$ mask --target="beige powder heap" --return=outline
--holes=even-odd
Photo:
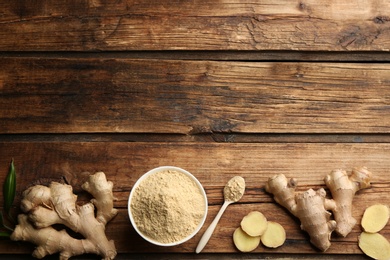
[[[224,188],[224,199],[228,201],[231,201],[236,202],[243,196],[245,189],[245,179],[239,176],[235,176],[230,180]]]
[[[205,201],[203,196],[201,190],[193,179],[181,172],[172,170],[166,170],[150,175],[141,182],[134,192],[131,203],[131,209],[134,220],[137,227],[143,234],[151,239],[161,243],[171,243],[179,241],[191,234],[198,226],[202,219],[205,212]]]

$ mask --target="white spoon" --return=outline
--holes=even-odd
[[[196,249],[195,253],[200,253],[204,247],[205,247],[217,225],[222,215],[226,209],[229,205],[240,200],[244,193],[245,189],[245,181],[241,176],[236,176],[230,179],[224,188],[224,202],[221,208],[213,221],[207,229],[200,240]]]

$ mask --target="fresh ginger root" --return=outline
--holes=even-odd
[[[368,256],[375,259],[390,259],[390,242],[383,236],[377,232],[381,231],[386,225],[389,219],[390,211],[388,205],[378,204],[374,204],[366,209],[364,213],[361,221],[361,225],[364,230],[360,235],[358,239],[358,244],[361,250]]]
[[[248,215],[244,216],[240,224],[242,230],[250,236],[254,237],[255,236],[259,236],[263,235],[263,234],[267,228],[267,226],[268,222],[266,218],[261,212],[257,211],[253,211],[248,214]]]
[[[234,231],[233,236],[233,241],[238,250],[242,252],[248,252],[252,251],[258,247],[260,243],[260,236],[252,236],[248,235],[245,231],[243,231],[241,227],[239,227]]]
[[[329,202],[325,197],[326,193],[324,189],[320,189],[317,191],[310,189],[305,192],[296,194],[295,190],[297,182],[292,178],[289,182],[283,174],[279,174],[269,179],[266,185],[266,191],[273,194],[276,201],[290,211],[295,216],[301,220],[301,229],[305,231],[310,235],[311,243],[322,251],[326,251],[330,245],[330,238],[331,234],[336,227],[336,223],[334,220],[330,220],[331,213],[327,211]]]
[[[362,232],[360,236],[359,237],[359,246],[362,251],[368,256],[374,259],[381,259],[385,260],[390,259],[390,243],[385,237],[378,233],[374,233]]]
[[[371,174],[364,166],[363,168],[353,170],[352,174],[348,176],[345,171],[339,170],[332,171],[324,180],[327,186],[332,193],[333,199],[326,199],[326,192],[322,188],[316,191],[310,189],[302,193],[295,193],[297,183],[295,179],[288,180],[283,174],[272,176],[266,184],[266,191],[274,195],[275,201],[287,209],[301,221],[301,229],[305,231],[309,234],[311,243],[319,249],[324,252],[330,247],[330,241],[331,235],[334,230],[345,237],[352,229],[356,222],[351,213],[353,196],[358,190],[369,187]],[[330,219],[331,214],[330,209],[334,214],[335,220]]]
[[[368,188],[370,184],[371,173],[364,167],[358,169],[353,169],[352,173],[349,177],[346,172],[342,170],[333,170],[330,174],[326,176],[324,180],[326,185],[329,189],[332,195],[334,203],[332,210],[335,219],[337,223],[336,232],[344,237],[345,237],[349,234],[356,223],[356,219],[352,215],[352,203],[355,193],[361,189]]]
[[[269,248],[275,248],[279,247],[284,244],[284,243],[286,239],[286,234],[285,230],[282,225],[276,222],[270,221],[268,221],[267,229],[265,231],[261,237],[261,243],[265,246]]]
[[[49,187],[38,185],[29,188],[23,194],[23,199],[21,203],[21,209],[26,213],[18,215],[18,224],[10,238],[15,241],[28,241],[38,246],[33,253],[34,258],[42,258],[53,253],[60,253],[60,259],[68,259],[73,256],[88,253],[100,255],[104,259],[114,259],[117,253],[115,248],[114,241],[109,241],[105,234],[105,225],[117,214],[117,210],[113,208],[113,204],[112,183],[106,180],[104,172],[98,172],[88,178],[90,179],[81,187],[87,191],[95,197],[91,202],[81,206],[76,205],[77,197],[73,192],[72,187],[69,185],[52,182]],[[64,230],[58,231],[51,226],[57,224],[62,224],[82,235],[85,239],[76,239],[72,237]],[[95,217],[95,206],[97,210],[97,217]]]
[[[364,213],[361,221],[361,225],[365,232],[371,233],[375,233],[378,232],[384,228],[388,222],[390,217],[390,210],[388,206],[386,205],[380,204],[376,204],[367,208]]]
[[[283,245],[286,239],[286,233],[283,227],[278,223],[270,221],[267,221],[266,217],[262,213],[258,211],[253,211],[243,217],[240,223],[240,227],[237,228],[233,234],[233,241],[238,250],[242,252],[249,252],[255,250],[259,245],[261,241],[264,246],[271,248],[275,248]]]

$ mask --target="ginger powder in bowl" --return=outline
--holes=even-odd
[[[172,246],[180,244],[192,238],[200,229],[204,223],[207,213],[207,199],[205,191],[199,181],[189,172],[177,167],[167,166],[163,166],[154,169],[144,174],[135,184],[130,194],[128,208],[130,220],[133,226],[140,236],[151,243],[162,246]]]

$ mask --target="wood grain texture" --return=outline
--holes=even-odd
[[[389,204],[390,140],[390,0],[295,0],[273,1],[224,0],[208,1],[131,0],[43,1],[30,0],[0,1],[0,181],[5,178],[10,160],[14,157],[18,178],[14,213],[17,214],[22,191],[33,184],[48,184],[52,181],[64,182],[72,185],[81,202],[86,202],[91,198],[81,190],[81,185],[89,173],[103,170],[114,184],[115,202],[120,214],[107,226],[108,237],[115,240],[120,259],[241,259],[256,258],[279,259],[367,259],[358,248],[357,238],[362,230],[358,224],[345,239],[333,234],[331,249],[321,255],[309,242],[308,235],[299,229],[299,221],[278,205],[264,190],[264,183],[272,175],[281,173],[298,179],[298,190],[324,187],[323,177],[333,169],[340,168],[350,171],[352,167],[366,165],[373,174],[372,187],[359,192],[354,200],[353,214],[359,222],[365,208],[375,203]],[[191,171],[204,186],[208,196],[209,212],[205,225],[198,235],[183,245],[167,248],[154,246],[141,239],[132,228],[127,215],[127,199],[136,180],[145,172],[160,165],[175,165]],[[232,242],[232,234],[242,217],[253,210],[260,210],[271,220],[280,222],[287,229],[287,240],[284,246],[275,250],[260,247],[250,254],[239,254]],[[216,215],[223,201],[222,188],[233,175],[243,175],[247,184],[246,192],[241,201],[228,207],[215,232],[202,254],[195,254],[194,250],[202,234]],[[0,258],[15,259],[31,259],[32,244],[2,240],[0,244]],[[381,233],[390,239],[390,224]],[[88,255],[74,259],[97,259]],[[58,259],[57,254],[47,259]]]
[[[133,260],[148,259],[152,260],[161,259],[202,259],[219,260],[256,258],[257,259],[273,259],[276,254],[268,253],[255,253],[243,255],[242,253],[222,253],[218,254],[208,253],[197,254],[175,253],[149,253],[146,258],[144,254],[120,254],[114,259],[119,260]],[[367,257],[363,255],[354,255],[350,257],[345,255],[327,255],[317,254],[314,259],[323,260],[344,260],[348,259],[359,260],[367,260]],[[313,255],[297,254],[293,254],[295,255],[279,253],[275,259],[282,260],[305,259],[309,259]],[[3,256],[10,260],[29,260],[33,258],[28,255],[20,255],[4,254]],[[71,258],[75,260],[95,259],[97,258],[88,258],[83,256]],[[50,257],[46,257],[45,260],[56,260],[59,258],[55,255]]]
[[[390,66],[386,64],[344,63],[325,63],[239,62],[106,59],[73,59],[5,58],[0,65],[0,133],[169,133],[173,134],[228,133],[389,133],[390,127]]]
[[[264,192],[264,182],[273,175],[279,173],[298,178],[298,190],[302,191],[307,189],[324,187],[323,179],[332,169],[341,168],[350,171],[352,167],[365,165],[373,172],[372,187],[359,192],[354,201],[353,214],[359,221],[366,207],[375,203],[390,204],[388,171],[390,164],[388,157],[390,150],[390,144],[330,144],[320,143],[312,144],[290,143],[239,144],[197,143],[170,143],[82,142],[59,142],[41,143],[21,142],[9,143],[0,143],[0,179],[4,179],[10,158],[14,158],[17,171],[17,197],[15,205],[19,204],[21,193],[24,189],[34,184],[46,185],[53,181],[70,183],[83,202],[88,199],[79,187],[86,177],[86,172],[104,171],[108,179],[114,182],[114,192],[117,199],[115,206],[120,209],[120,213],[107,227],[108,236],[116,241],[120,253],[157,253],[161,252],[193,253],[201,235],[217,213],[223,201],[222,187],[232,176],[239,175],[245,177],[247,189],[244,196],[239,203],[230,205],[204,252],[225,253],[237,252],[232,243],[231,235],[243,216],[253,210],[260,210],[271,220],[279,221],[287,229],[287,243],[278,250],[272,250],[261,247],[254,252],[283,253],[299,253],[312,254],[319,253],[310,245],[306,234],[299,230],[299,222],[274,202],[270,195]],[[162,165],[175,165],[188,170],[194,174],[204,186],[209,200],[209,212],[206,224],[201,233],[183,245],[170,248],[155,247],[142,240],[133,230],[128,219],[126,208],[128,196],[135,181],[144,173],[150,169]],[[345,238],[334,236],[332,246],[326,254],[361,254],[356,241],[358,235],[361,231],[360,225],[356,225],[351,234]],[[5,242],[0,244],[0,253],[27,253],[32,249],[29,244]],[[390,236],[390,225],[381,232],[386,236]]]
[[[311,0],[291,1],[223,1],[174,1],[137,1],[133,0],[115,1],[94,0],[81,2],[72,0],[61,3],[51,0],[45,1],[1,1],[0,6],[1,13],[0,20],[0,49],[8,51],[53,51],[130,50],[275,50],[334,51],[352,50],[386,51],[390,49],[389,17],[388,8],[390,4],[388,0],[319,1]]]
[[[155,59],[170,60],[225,61],[248,61],[263,62],[267,61],[274,62],[278,61],[291,62],[303,61],[310,62],[355,62],[384,63],[390,61],[390,52],[384,51],[309,51],[305,52],[301,51],[285,51],[281,50],[273,51],[239,51],[226,51],[222,50],[216,51],[186,50],[179,50],[141,51],[137,50],[135,51],[109,51],[89,52],[67,51],[69,52],[59,51],[52,51],[48,52],[42,51],[26,51],[20,52],[16,51],[0,51],[0,59],[5,58],[38,58],[51,59],[56,58],[67,59],[73,59],[78,58],[83,59],[87,58],[91,59]]]

